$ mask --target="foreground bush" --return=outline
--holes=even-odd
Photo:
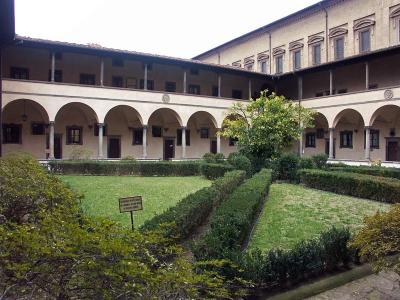
[[[299,163],[300,159],[298,155],[296,154],[284,154],[278,159],[273,162],[273,176],[275,180],[296,181],[297,177],[297,172],[299,168]]]
[[[225,176],[220,178],[213,182],[212,186],[204,188],[194,193],[189,195],[178,203],[176,206],[170,208],[161,214],[145,222],[141,229],[144,231],[159,229],[162,224],[172,224],[176,226],[169,226],[167,235],[182,240],[190,236],[206,219],[212,210],[214,206],[217,206],[233,192],[235,188],[241,184],[245,177],[245,173],[242,171],[233,171],[225,174]]]
[[[369,199],[389,203],[396,203],[400,202],[400,180],[352,173],[316,170],[300,170],[299,174],[301,182],[302,183],[309,187],[332,192],[356,197]]]
[[[374,216],[367,217],[364,222],[365,226],[356,234],[352,242],[352,246],[360,249],[360,255],[363,260],[373,263],[377,270],[387,269],[390,268],[400,274],[400,258],[398,254],[400,253],[400,204],[395,204],[390,211],[383,213],[379,213]]]
[[[246,279],[250,280],[260,286],[267,287],[274,287],[288,282],[295,283],[302,281],[310,277],[333,271],[339,267],[346,266],[353,261],[355,252],[348,247],[351,236],[348,229],[341,229],[334,228],[322,233],[319,238],[300,242],[293,249],[284,251],[280,249],[276,249],[263,253],[259,250],[255,250],[242,255],[237,262],[243,271],[242,276]]]
[[[376,176],[382,177],[386,177],[391,178],[400,179],[400,169],[392,168],[379,167],[359,166],[352,166],[340,165],[338,166],[332,165],[330,169],[334,171],[347,172],[361,174]]]
[[[164,238],[163,232],[148,232],[144,234],[127,230],[115,223],[102,219],[95,219],[81,214],[77,202],[77,197],[62,185],[58,179],[47,174],[35,160],[24,157],[0,158],[1,207],[0,238],[0,299],[168,299],[226,298],[230,296],[226,287],[231,284],[222,278],[208,272],[202,272],[183,255],[183,250],[169,239]],[[18,213],[14,216],[13,206],[18,207]],[[3,195],[7,201],[3,204]]]
[[[255,219],[262,205],[269,190],[271,182],[271,172],[268,170],[263,170],[246,181],[240,186],[215,210],[210,219],[210,231],[202,237],[194,247],[194,253],[197,259],[205,259],[226,258],[228,253],[239,250],[248,236],[253,226]]]
[[[229,165],[225,164],[209,163],[201,163],[200,168],[201,174],[210,180],[214,180],[220,177],[224,176],[225,173],[229,171],[233,170],[233,167]]]
[[[252,164],[249,158],[248,159],[245,155],[238,153],[231,153],[228,157],[228,163],[236,169],[238,170],[242,170],[246,171],[246,172],[249,177],[252,173]]]
[[[125,160],[116,162],[98,161],[53,161],[49,162],[50,171],[59,174],[64,174],[68,175],[72,174],[87,175],[126,175],[149,176],[195,176],[200,175],[200,165],[198,161],[178,162],[144,162]]]

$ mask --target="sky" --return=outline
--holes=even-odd
[[[106,47],[186,58],[190,58],[255,29],[302,9],[320,1],[314,0],[246,0],[242,1],[234,0],[144,0],[140,1],[134,0],[15,0],[16,28],[16,33],[23,36],[84,44],[93,43]]]

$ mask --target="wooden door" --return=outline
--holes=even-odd
[[[164,160],[169,160],[174,158],[175,154],[175,146],[174,139],[167,139],[167,137],[164,141]]]
[[[387,161],[398,161],[399,155],[398,147],[399,142],[397,141],[388,141],[387,146]]]
[[[57,159],[61,159],[62,157],[62,135],[60,134],[54,134],[54,158]]]
[[[108,158],[120,158],[121,156],[121,148],[120,137],[108,137]]]
[[[210,142],[210,152],[214,154],[218,153],[217,152],[217,141],[216,139],[212,139]]]

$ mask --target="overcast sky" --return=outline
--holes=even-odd
[[[233,0],[119,0],[15,0],[16,6],[16,32],[20,35],[61,41],[81,43],[96,43],[106,47],[138,51],[186,58],[190,58],[225,42],[315,3],[320,2],[315,0],[245,0],[241,1]]]

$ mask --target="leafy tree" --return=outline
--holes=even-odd
[[[400,204],[396,204],[388,212],[382,213],[378,213],[374,216],[368,217],[364,220],[365,225],[355,236],[352,242],[352,246],[358,249],[362,260],[373,262],[377,270],[388,269],[386,268],[394,269],[399,275],[400,273]]]
[[[281,153],[293,143],[293,141],[299,138],[304,128],[312,127],[313,111],[305,108],[292,101],[286,99],[282,96],[278,96],[274,93],[268,96],[265,90],[258,99],[252,100],[249,104],[235,103],[229,113],[230,118],[225,119],[224,128],[221,134],[225,137],[237,139],[240,150],[250,157],[256,157],[264,160],[268,158],[274,158],[279,157]]]

